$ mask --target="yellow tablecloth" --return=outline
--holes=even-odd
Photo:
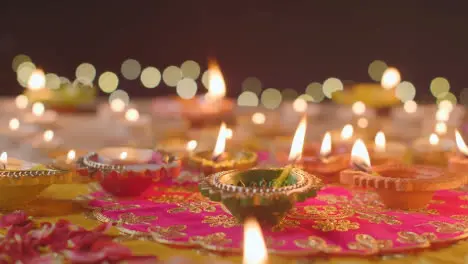
[[[40,200],[36,201],[31,209],[36,216],[36,221],[49,221],[54,222],[61,218],[67,219],[73,223],[86,228],[91,228],[97,226],[99,222],[86,217],[85,210],[78,204],[72,201],[73,198],[88,193],[88,189],[87,185],[81,184],[70,184],[68,185],[54,185],[45,190],[41,195]],[[450,264],[468,264],[468,241],[461,241],[461,242],[443,249],[420,252],[412,255],[403,256],[403,255],[368,259],[360,258],[336,258],[317,260],[315,257],[313,263],[332,263],[361,264],[374,263],[395,264],[399,263]],[[209,260],[227,260],[236,263],[241,263],[241,256],[221,257],[205,252],[193,249],[188,249],[172,248],[164,245],[149,241],[135,240],[121,242],[131,248],[135,254],[148,255],[155,255],[164,260],[174,256],[183,256],[199,263],[204,263]],[[288,259],[274,256],[270,256],[272,264],[279,263],[283,264],[290,263],[309,263],[304,260]],[[117,235],[118,231],[114,228],[111,232]]]

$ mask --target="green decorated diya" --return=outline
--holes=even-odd
[[[323,185],[319,178],[297,168],[259,169],[258,168],[247,170],[233,170],[216,173],[204,179],[199,185],[201,193],[213,201],[221,202],[230,212],[234,216],[241,222],[250,217],[254,217],[261,222],[274,225],[280,222],[289,210],[293,208],[296,202],[300,202],[312,197],[316,196],[317,192]],[[278,186],[278,179],[283,178],[285,169],[288,174],[282,181]]]

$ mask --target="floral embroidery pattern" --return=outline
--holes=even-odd
[[[131,209],[140,208],[141,206],[137,204],[127,204],[111,203],[113,204],[109,204],[103,207],[103,209],[113,211],[122,210],[126,210]]]
[[[408,244],[428,244],[432,241],[436,240],[437,238],[436,234],[432,233],[424,233],[420,235],[416,233],[409,231],[400,231],[402,232],[398,232],[398,236],[397,241],[401,243]]]
[[[195,202],[179,203],[178,202],[178,207],[171,209],[170,208],[167,212],[172,214],[175,213],[179,213],[187,211],[194,213],[200,214],[202,212],[215,212],[216,208],[214,204],[208,202],[196,201]]]
[[[462,195],[458,197],[462,200],[464,200],[468,201],[468,195]]]
[[[330,195],[320,195],[322,196],[318,196],[316,199],[327,203],[330,204],[344,203],[348,201],[348,199],[346,196]]]
[[[369,222],[379,224],[383,222],[389,225],[400,225],[403,223],[396,217],[391,215],[381,214],[376,214],[360,212],[357,212],[358,214],[357,218],[369,221]]]
[[[451,218],[458,220],[463,221],[467,227],[468,230],[468,215],[452,215]]]
[[[305,249],[309,249],[315,251],[315,252],[334,253],[342,251],[340,246],[327,244],[327,242],[323,239],[319,237],[314,236],[310,236],[305,240],[295,240],[294,242],[297,247]]]
[[[268,236],[266,237],[265,238],[265,243],[268,249],[269,248],[277,248],[285,245],[286,242],[283,240],[278,240]]]
[[[134,213],[128,212],[119,215],[118,220],[117,222],[120,224],[129,224],[146,223],[150,223],[153,221],[157,220],[157,217],[152,215],[148,216],[135,215]]]
[[[226,234],[222,232],[218,232],[205,236],[196,236],[190,237],[189,242],[194,243],[206,246],[214,246],[218,247],[227,245],[232,243],[231,239],[226,238]]]
[[[238,226],[242,226],[241,225],[237,220],[237,219],[231,216],[225,215],[219,215],[215,216],[205,216],[203,220],[202,219],[202,223],[207,223],[211,227],[216,227],[221,226],[225,228],[230,228]]]
[[[326,232],[333,231],[346,232],[346,231],[359,229],[360,227],[359,223],[355,222],[351,222],[351,221],[346,219],[344,220],[329,219],[327,220],[319,220],[315,221],[315,223],[312,227],[315,229],[322,230],[320,231]]]
[[[157,203],[168,203],[166,204],[178,203],[183,202],[186,198],[185,196],[181,195],[168,195],[164,194],[162,195],[154,197],[151,197],[150,200]]]
[[[357,234],[355,237],[355,242],[348,243],[348,248],[354,250],[364,251],[367,253],[376,253],[383,249],[387,249],[392,248],[393,244],[394,243],[390,240],[378,240],[373,237],[373,236],[366,234]]]
[[[283,231],[287,229],[292,229],[297,228],[300,224],[300,222],[296,220],[285,218],[281,220],[280,223],[273,227],[272,226],[272,231],[275,232],[279,232]]]
[[[337,208],[336,206],[328,205],[312,205],[296,208],[294,208],[289,212],[288,217],[296,219],[341,219],[349,217],[353,215],[355,211],[351,207],[347,207]]]
[[[150,230],[154,238],[159,239],[167,240],[171,239],[175,239],[182,238],[187,236],[187,234],[181,231],[185,231],[188,227],[185,225],[174,225],[172,226],[164,227],[158,226],[152,227]]]
[[[427,223],[435,227],[436,227],[436,231],[440,233],[452,234],[457,233],[463,232],[467,229],[466,228],[463,224],[459,223],[451,223],[435,221],[431,221]]]

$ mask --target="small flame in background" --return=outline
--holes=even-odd
[[[126,110],[125,116],[126,120],[130,121],[131,122],[136,122],[139,118],[140,115],[139,114],[138,110],[137,110],[133,108]]]
[[[320,149],[320,155],[323,156],[327,156],[331,153],[332,145],[331,135],[330,132],[326,132],[323,138]]]
[[[380,131],[376,134],[374,142],[375,146],[375,150],[378,152],[385,152],[386,150],[386,139],[385,134],[381,131]]]
[[[222,73],[219,66],[215,60],[210,60],[209,63],[208,68],[209,74],[208,78],[209,80],[208,88],[208,92],[205,96],[206,101],[215,101],[220,99],[224,97],[226,93],[226,86],[223,77]]]
[[[213,153],[213,157],[217,157],[222,154],[225,150],[226,140],[226,124],[223,122],[220,127],[216,143]]]
[[[346,124],[343,128],[340,136],[342,140],[348,140],[352,138],[354,131],[354,129],[352,125],[350,124]]]
[[[121,152],[119,158],[122,160],[126,160],[128,156],[128,154],[125,150],[124,152]]]
[[[75,160],[76,156],[76,151],[72,149],[73,150],[70,150],[67,154],[67,161],[71,161]]]
[[[458,150],[463,154],[467,156],[468,156],[468,148],[464,140],[458,130],[456,130],[455,133],[455,137]]]
[[[432,145],[437,145],[439,142],[439,137],[436,135],[438,134],[432,133],[429,138],[429,143]]]
[[[32,105],[32,113],[36,116],[38,117],[43,115],[45,111],[45,109],[44,104],[40,102],[37,102]]]
[[[187,144],[186,149],[188,152],[192,152],[193,151],[197,148],[198,142],[195,140],[190,140]]]
[[[307,121],[306,117],[303,117],[300,122],[297,128],[294,136],[293,139],[290,151],[288,160],[290,161],[294,161],[301,158],[303,150],[304,143],[307,125]]]
[[[14,131],[18,130],[20,126],[20,121],[16,118],[14,118],[9,121],[9,126],[10,130]]]
[[[352,148],[351,155],[351,161],[357,163],[363,162],[366,166],[370,167],[371,165],[369,153],[364,143],[361,139],[357,139],[354,144]]]
[[[49,142],[51,142],[53,140],[54,136],[54,131],[50,130],[46,130],[43,135],[43,137],[44,141]]]

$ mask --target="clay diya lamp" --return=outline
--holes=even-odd
[[[456,153],[451,156],[450,157],[448,161],[448,170],[453,173],[459,175],[464,178],[465,185],[466,184],[468,184],[468,148],[460,133],[459,134],[458,129],[455,133],[456,142],[458,150],[458,153]]]
[[[414,141],[412,145],[412,153],[413,163],[417,164],[438,166],[443,167],[447,166],[448,159],[455,148],[455,143],[452,139],[444,138],[440,139],[435,133],[432,133],[429,138],[420,138]]]
[[[83,160],[82,156],[87,153],[82,153],[78,156],[77,152],[72,149],[65,155],[60,155],[55,157],[51,165],[52,168],[60,170],[66,170],[75,176],[75,182],[85,183],[92,182],[94,179],[89,175],[87,167],[83,164]]]
[[[260,222],[272,225],[276,225],[282,220],[289,210],[293,208],[296,202],[304,201],[307,198],[316,196],[317,192],[323,185],[320,179],[308,173],[297,168],[287,167],[289,168],[266,169],[232,170],[213,174],[203,179],[199,186],[201,193],[213,201],[221,202],[227,209],[234,216],[241,222],[250,217],[254,217]]]
[[[337,154],[346,153],[350,153],[353,143],[358,137],[355,134],[354,128],[351,124],[347,124],[341,129],[343,130],[333,130],[331,133],[331,138],[334,143],[334,150],[333,148],[334,153],[339,153]]]
[[[385,135],[381,130],[376,135],[374,141],[373,147],[371,150],[371,158],[372,164],[377,165],[381,165],[385,163],[385,160],[389,160],[398,161],[402,163],[410,163],[411,159],[411,154],[409,151],[407,146],[401,143],[394,141],[387,141]]]
[[[151,186],[152,182],[165,178],[174,178],[179,175],[181,168],[181,162],[176,156],[166,153],[149,149],[140,149],[121,147],[107,148],[101,150],[96,153],[89,153],[83,157],[83,163],[88,169],[91,176],[96,178],[104,190],[113,195],[119,197],[133,197],[138,196]]]
[[[226,152],[225,150],[227,133],[226,132],[226,124],[222,122],[218,135],[215,147],[213,151],[201,151],[195,152],[189,156],[188,161],[189,167],[197,170],[206,175],[222,171],[236,169],[246,169],[254,167],[257,163],[258,156],[255,152],[245,151],[236,151]]]
[[[0,126],[0,137],[5,138],[8,142],[12,142],[18,143],[22,142],[22,140],[33,137],[35,135],[40,132],[40,128],[38,126],[29,124],[22,124],[17,118],[13,118],[9,120],[8,127],[4,126]]]
[[[52,110],[46,110],[44,105],[40,102],[37,102],[32,105],[32,109],[31,113],[28,113],[24,115],[24,122],[28,124],[31,124],[43,127],[48,127],[52,126],[57,122],[58,116],[57,112],[56,112]]]
[[[0,207],[4,210],[13,210],[18,209],[37,198],[41,192],[51,185],[56,184],[72,183],[71,174],[67,171],[48,168],[42,165],[36,164],[13,158],[8,158],[7,153],[3,152],[0,156]]]

